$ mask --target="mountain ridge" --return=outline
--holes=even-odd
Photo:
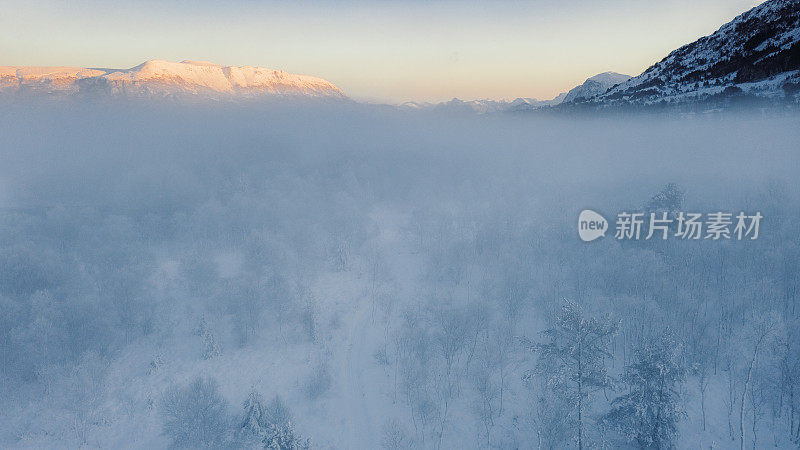
[[[587,99],[606,92],[609,89],[632,78],[632,76],[609,71],[598,74],[589,78],[582,84],[570,90],[563,99],[561,103],[569,103],[583,99]]]
[[[225,66],[203,61],[183,61],[178,63],[159,60],[150,60],[128,69],[105,69],[74,67],[18,66],[0,66],[0,90],[7,92],[57,94],[105,93],[113,96],[152,97],[166,97],[202,94],[209,98],[248,97],[267,95],[294,95],[318,97],[345,97],[344,93],[333,83],[318,77],[290,73],[280,70],[250,66]]]
[[[548,109],[567,110],[578,107],[597,109],[634,106],[675,105],[712,103],[723,107],[738,99],[749,99],[764,102],[800,102],[800,0],[769,0],[735,17],[713,33],[676,49],[635,77],[607,71],[589,78],[580,85],[550,100],[520,97],[514,100],[461,100],[457,98],[441,103],[409,102],[396,106],[400,109],[479,113],[518,112]],[[129,69],[105,69],[101,68],[0,66],[0,93],[42,94],[53,95],[103,94],[114,97],[146,97],[252,98],[268,95],[346,98],[343,92],[331,82],[314,76],[293,74],[279,70],[248,66],[224,66],[209,62],[187,60],[179,62],[150,60]]]
[[[739,15],[713,33],[672,51],[660,61],[647,68],[643,73],[591,98],[588,103],[596,106],[633,105],[645,105],[659,103],[687,103],[734,95],[745,95],[756,98],[775,100],[792,96],[791,87],[800,83],[800,3],[796,0],[769,0]]]

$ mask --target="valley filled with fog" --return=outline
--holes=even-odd
[[[683,448],[796,447],[800,434],[800,129],[797,116],[749,112],[702,115],[474,115],[340,103],[159,105],[152,102],[69,103],[13,104],[0,113],[0,447],[9,448],[261,448],[371,449],[376,448]],[[577,235],[577,214],[588,207],[613,220],[620,211],[759,212],[764,216],[758,240],[617,241],[612,230],[597,242],[583,243]]]

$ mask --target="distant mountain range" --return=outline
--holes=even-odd
[[[439,108],[470,108],[477,112],[521,112],[539,110],[569,111],[575,109],[603,109],[633,107],[683,106],[726,106],[737,100],[748,100],[764,103],[798,103],[800,99],[800,0],[769,0],[737,17],[711,35],[699,39],[674,51],[636,77],[608,72],[591,77],[581,85],[548,101],[520,98],[511,102],[454,100],[433,106]]]
[[[177,63],[158,60],[151,60],[130,69],[104,69],[69,67],[28,67],[0,66],[0,92],[19,95],[26,94],[56,96],[86,94],[100,94],[115,97],[162,97],[201,96],[205,98],[221,99],[275,95],[295,95],[319,97],[344,97],[342,91],[335,85],[323,79],[311,76],[294,74],[267,68],[244,66],[223,66],[203,61],[184,61]]]
[[[512,101],[455,99],[440,103],[403,103],[399,108],[409,110],[428,110],[477,113],[518,112],[541,110],[599,109],[632,106],[650,106],[730,103],[731,99],[749,99],[764,102],[798,102],[800,94],[800,0],[769,0],[733,19],[711,35],[679,48],[635,77],[609,72],[593,76],[577,87],[550,100],[519,98]],[[208,62],[186,61],[178,63],[153,60],[129,69],[109,69],[66,67],[0,67],[0,94],[60,96],[91,94],[115,97],[153,98],[192,97],[219,99],[256,98],[262,96],[290,96],[347,98],[338,87],[324,79],[258,67],[222,66]]]
[[[612,72],[605,72],[589,78],[582,84],[572,89],[568,92],[562,93],[550,100],[541,100],[533,98],[518,98],[512,101],[500,100],[476,100],[466,101],[455,98],[447,102],[435,103],[426,103],[408,102],[399,106],[404,109],[425,109],[456,112],[471,112],[481,114],[508,111],[522,111],[555,106],[563,103],[584,100],[605,92],[612,87],[631,78],[631,76]]]
[[[567,93],[563,93],[551,100],[540,100],[533,98],[518,98],[512,101],[502,100],[481,99],[477,100],[463,100],[455,98],[445,102],[436,103],[426,102],[407,102],[399,105],[399,109],[410,110],[428,110],[446,112],[461,112],[483,114],[500,112],[512,110],[517,108],[524,109],[534,109],[546,106],[551,106],[556,105],[562,102]]]

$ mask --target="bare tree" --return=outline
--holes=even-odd
[[[545,343],[532,345],[532,349],[539,353],[539,360],[535,372],[545,377],[548,388],[552,389],[569,404],[574,406],[577,415],[576,436],[579,450],[584,448],[584,413],[593,393],[612,386],[612,380],[605,369],[606,358],[612,358],[609,349],[613,337],[617,330],[618,322],[610,317],[600,319],[586,317],[581,307],[571,301],[566,301],[553,327],[542,332],[546,339]]]
[[[759,321],[754,325],[753,332],[750,338],[752,345],[752,351],[750,354],[742,392],[739,414],[740,450],[744,450],[745,442],[745,432],[744,419],[746,403],[753,376],[755,365],[761,351],[765,345],[768,338],[775,332],[776,324],[772,317],[768,317]]]

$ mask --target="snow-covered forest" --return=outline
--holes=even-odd
[[[350,104],[238,105],[71,104],[64,103],[3,107],[0,122],[0,448],[538,449],[563,448],[797,448],[800,438],[800,134],[797,117],[749,113],[700,116],[596,117],[529,115],[474,116]],[[611,233],[596,242],[582,243],[575,230],[578,213],[587,207],[613,217],[620,211],[758,211],[764,216],[758,240],[617,241]]]

